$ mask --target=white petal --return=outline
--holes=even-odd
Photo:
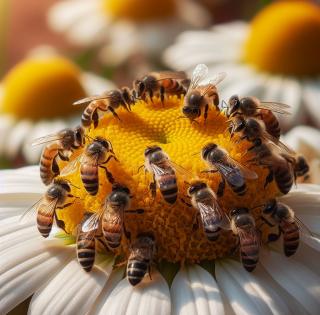
[[[303,100],[309,112],[310,116],[311,119],[316,123],[319,128],[320,126],[320,113],[319,108],[320,90],[320,80],[315,80],[313,81],[307,81],[304,86],[303,93]]]
[[[97,268],[95,268],[89,273],[85,272],[76,260],[72,260],[68,265],[64,267],[62,271],[57,274],[47,285],[35,293],[31,301],[28,314],[34,315],[39,314],[71,314],[79,314],[77,315],[85,314],[89,311],[101,291],[111,272],[113,262],[109,259],[108,266],[104,272]]]
[[[199,266],[195,265],[181,269],[175,277],[171,287],[172,309],[172,314],[194,314],[203,315],[218,314],[224,315],[224,310],[223,303],[220,294],[219,289],[214,279],[211,274]]]
[[[306,310],[312,314],[318,314],[320,307],[320,277],[305,266],[299,262],[293,259],[287,258],[283,255],[276,252],[261,250],[260,261],[263,266],[278,284],[282,287],[298,301]]]
[[[146,276],[143,282],[136,287],[131,286],[127,279],[123,279],[115,288],[111,293],[105,302],[105,303],[98,314],[119,315],[148,315],[152,314],[163,315],[169,315],[171,307],[170,300],[170,294],[168,286],[166,282],[158,272],[152,270],[152,281]]]
[[[257,266],[256,270],[252,273],[246,272],[240,263],[232,260],[225,260],[217,262],[216,266],[216,276],[219,287],[222,289],[233,309],[236,314],[290,314],[288,307],[282,300],[278,293],[274,291],[274,287],[272,286],[264,279],[263,270]]]
[[[125,268],[121,267],[119,267],[112,271],[112,272],[104,287],[99,296],[95,302],[92,309],[91,310],[88,315],[92,315],[103,314],[102,309],[107,299],[113,290],[121,280],[123,277],[125,273]]]
[[[110,90],[116,88],[115,84],[110,81],[89,72],[84,72],[86,73],[82,73],[80,80],[81,80],[82,84],[86,91],[87,95],[91,95],[100,94],[106,90]]]
[[[0,136],[1,134],[0,141],[0,154],[3,155],[6,149],[7,143],[6,141],[8,136],[13,128],[14,128],[15,120],[11,115],[1,115],[0,118]]]
[[[42,240],[40,235],[38,239],[31,239],[25,242],[22,242],[20,246],[15,246],[6,250],[1,252],[0,277],[0,313],[5,314],[32,294],[42,285],[52,277],[60,267],[66,263],[71,257],[71,249],[60,245],[60,243],[55,241]]]

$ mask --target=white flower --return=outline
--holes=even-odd
[[[103,0],[92,0],[88,1],[78,0],[65,0],[54,5],[48,15],[48,22],[52,29],[58,32],[65,33],[69,40],[74,43],[86,47],[101,47],[99,55],[102,62],[115,65],[123,62],[129,57],[138,54],[155,56],[159,56],[162,50],[170,44],[175,36],[184,29],[191,25],[196,26],[208,25],[209,19],[209,14],[194,1],[190,0],[165,0],[160,3],[146,0],[127,0],[123,1]]]
[[[72,109],[72,102],[87,95],[98,94],[106,90],[114,88],[114,84],[89,72],[82,72],[68,60],[50,52],[49,54],[41,49],[41,54],[34,53],[14,67],[6,76],[0,86],[0,156],[14,161],[21,156],[29,163],[37,163],[43,146],[31,147],[32,140],[50,134],[57,132],[64,128],[78,125],[80,111],[76,112],[74,106]]]
[[[153,269],[151,275],[153,279],[147,279],[137,287],[132,287],[124,277],[123,267],[112,270],[113,261],[112,257],[103,256],[96,264],[91,273],[84,272],[75,259],[75,247],[64,245],[54,238],[45,240],[39,235],[33,222],[19,224],[19,218],[24,211],[41,197],[45,189],[39,180],[37,167],[28,167],[23,169],[0,171],[0,178],[0,305],[0,313],[4,315],[28,297],[32,296],[28,314],[48,314],[52,315],[65,314],[110,314],[114,315],[131,314],[147,315],[152,314],[186,314],[190,315],[197,314],[205,315],[220,314],[318,314],[320,307],[320,245],[319,240],[309,235],[304,237],[296,254],[288,259],[281,252],[281,244],[276,243],[262,251],[259,264],[253,273],[246,272],[238,261],[228,259],[220,260],[215,263],[214,275],[197,265],[183,267],[176,275],[170,287],[160,273]],[[316,236],[320,236],[320,185],[301,184],[286,196],[282,198],[295,212],[302,221]]]
[[[274,3],[262,10],[250,24],[240,21],[217,25],[206,31],[189,31],[181,34],[174,45],[168,48],[164,54],[164,60],[172,69],[185,70],[191,73],[195,66],[200,63],[206,63],[210,69],[209,73],[211,78],[220,71],[227,72],[228,76],[219,86],[221,98],[227,101],[231,95],[238,94],[242,96],[253,95],[264,101],[272,101],[285,103],[291,106],[292,115],[280,117],[283,126],[287,128],[305,121],[307,113],[315,123],[320,127],[320,113],[318,109],[320,93],[320,73],[319,60],[320,48],[317,44],[320,40],[320,8],[310,2],[288,1],[283,1]]]

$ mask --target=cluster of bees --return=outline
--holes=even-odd
[[[82,116],[82,125],[73,129],[66,129],[56,134],[37,139],[33,144],[38,144],[48,142],[43,151],[40,164],[40,173],[43,184],[50,185],[45,195],[36,205],[38,229],[43,237],[48,237],[55,219],[58,226],[63,228],[63,222],[58,220],[55,210],[68,207],[76,197],[71,194],[71,184],[68,180],[58,177],[66,169],[60,170],[58,160],[68,161],[75,150],[83,146],[83,154],[76,160],[80,165],[80,174],[83,185],[88,194],[95,196],[99,189],[98,168],[103,169],[112,188],[99,212],[94,213],[86,212],[77,232],[77,259],[85,271],[90,271],[94,265],[96,240],[102,242],[108,251],[114,252],[120,245],[123,237],[130,238],[130,233],[126,230],[124,222],[127,213],[143,214],[145,209],[131,209],[131,197],[129,188],[118,182],[106,166],[109,161],[117,158],[110,141],[101,137],[92,139],[85,135],[85,128],[97,128],[101,112],[110,112],[117,119],[121,119],[116,111],[121,106],[129,112],[137,100],[147,101],[158,95],[162,103],[168,95],[185,96],[181,112],[183,116],[193,122],[202,116],[206,120],[211,107],[224,113],[228,117],[230,138],[237,136],[237,142],[246,140],[252,143],[248,149],[254,157],[246,162],[268,169],[264,187],[275,181],[282,194],[288,193],[297,177],[306,176],[309,168],[304,158],[285,146],[280,140],[280,130],[279,123],[274,113],[288,114],[288,105],[270,102],[261,102],[255,98],[233,96],[221,107],[216,85],[223,80],[225,73],[220,73],[206,84],[199,84],[208,75],[208,68],[201,63],[195,69],[190,80],[184,72],[163,72],[151,73],[139,80],[134,81],[133,89],[125,88],[110,91],[98,96],[83,99],[74,104],[87,104]],[[198,211],[199,228],[202,228],[208,240],[214,242],[218,240],[221,230],[230,230],[238,236],[240,257],[245,270],[253,271],[258,261],[260,243],[258,231],[250,209],[242,207],[225,211],[219,201],[227,184],[237,196],[243,196],[247,190],[246,180],[257,179],[257,174],[231,157],[225,149],[214,143],[208,143],[201,149],[201,157],[208,167],[207,172],[220,174],[221,181],[216,192],[211,189],[208,184],[172,161],[160,146],[154,145],[147,147],[144,152],[145,170],[150,173],[153,179],[150,185],[151,196],[155,197],[158,189],[165,202],[171,205],[178,200],[177,174],[182,173],[190,178],[188,193],[189,200],[181,199],[188,207],[192,207]],[[289,256],[295,253],[299,244],[299,226],[292,210],[286,205],[273,199],[261,206],[263,220],[270,226],[278,226],[283,236],[284,254]],[[156,238],[151,232],[138,235],[134,241],[130,243],[130,252],[127,263],[127,278],[132,285],[138,284],[149,270],[156,251]]]

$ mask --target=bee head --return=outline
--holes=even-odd
[[[115,184],[113,184],[111,193],[107,196],[108,201],[116,205],[118,205],[127,206],[130,202],[130,191],[127,187],[117,183]]]
[[[240,100],[238,96],[239,95],[235,95],[231,96],[228,102],[229,108],[228,112],[228,116],[229,116],[238,111],[240,107]]]
[[[193,183],[192,183],[188,189],[188,195],[190,196],[194,194],[203,189],[207,188],[207,184],[201,181],[197,181]]]
[[[56,198],[58,199],[62,197],[62,195],[66,192],[70,192],[71,190],[70,186],[67,181],[66,181],[62,179],[55,179],[53,183],[48,189],[47,191],[47,195],[51,198],[55,199]]]
[[[275,199],[271,199],[273,200],[268,201],[263,210],[263,213],[266,214],[272,214],[275,210],[277,206],[277,203]]]
[[[249,209],[244,207],[239,207],[241,208],[236,208],[231,210],[230,214],[234,221],[236,226],[244,228],[250,226],[250,227],[255,226],[255,222],[253,217],[249,214]]]
[[[59,136],[61,136],[61,143],[63,148],[68,149],[73,145],[75,139],[74,138],[74,131],[72,129],[68,128],[64,129],[59,132]]]
[[[99,151],[101,150],[101,146],[106,150],[112,152],[113,152],[112,146],[110,141],[109,141],[102,137],[96,137],[93,142],[92,144],[98,144],[100,148],[99,147]]]
[[[295,172],[296,172],[298,176],[302,176],[309,172],[309,166],[305,158],[301,155],[300,155],[296,158],[295,167]]]
[[[133,84],[135,93],[134,93],[137,98],[141,97],[141,96],[145,91],[145,84],[143,80],[135,80]]]
[[[193,92],[188,93],[187,98],[187,103],[190,107],[195,108],[199,108],[203,98],[203,94],[202,96],[199,91],[195,90],[191,91]]]
[[[144,156],[146,157],[150,155],[155,152],[162,151],[161,147],[154,145],[156,146],[149,146],[145,149]]]
[[[245,214],[249,213],[249,209],[245,207],[238,207],[240,208],[235,208],[230,211],[230,216],[233,217],[238,215]]]
[[[240,102],[241,104],[241,109],[247,114],[245,115],[251,116],[255,114],[259,105],[258,101],[256,98],[252,97],[243,97]]]
[[[209,154],[210,153],[218,147],[218,145],[214,143],[210,143],[206,145],[202,148],[202,155],[203,159],[207,159],[207,158]]]
[[[76,146],[80,146],[84,145],[85,141],[84,132],[84,130],[82,126],[77,126],[74,130],[75,142]]]
[[[284,204],[279,202],[277,205],[276,214],[275,212],[276,217],[280,220],[288,219],[290,216],[290,210],[288,206]]]
[[[251,131],[249,132],[256,135],[260,135],[262,131],[262,126],[257,119],[253,118],[248,118],[246,121],[246,128]]]

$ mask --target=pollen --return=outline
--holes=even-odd
[[[137,22],[143,22],[147,21],[160,19],[169,17],[174,15],[176,11],[176,1],[174,0],[153,1],[143,0],[124,0],[120,1],[116,0],[103,0],[102,4],[102,8],[107,14],[112,16],[115,18],[121,18],[131,20]]]
[[[11,114],[18,118],[35,120],[65,116],[79,112],[79,109],[69,105],[76,100],[85,96],[84,90],[79,79],[80,75],[80,71],[76,66],[66,59],[59,57],[48,57],[46,58],[32,58],[24,60],[14,67],[6,76],[3,81],[3,94],[2,103],[0,107],[0,112]]]
[[[288,75],[305,76],[310,76],[320,74],[320,65],[319,61],[320,47],[318,44],[320,40],[320,10],[319,6],[308,1],[279,1],[268,6],[257,15],[250,24],[250,31],[244,49],[244,61],[251,64],[260,70],[270,72]]]
[[[191,263],[214,259],[232,255],[237,247],[238,239],[230,230],[222,231],[217,241],[213,242],[208,240],[197,218],[197,210],[187,205],[190,201],[187,196],[188,182],[199,178],[216,192],[222,177],[217,173],[202,173],[209,168],[201,157],[201,150],[208,143],[213,142],[224,148],[232,158],[245,165],[253,154],[246,152],[251,143],[239,140],[236,136],[231,139],[228,129],[228,119],[224,113],[211,107],[207,120],[202,117],[195,123],[182,116],[183,96],[166,96],[163,104],[158,97],[144,101],[138,99],[129,112],[122,108],[117,109],[120,120],[116,118],[110,113],[103,114],[96,129],[92,127],[86,130],[87,139],[93,139],[100,135],[111,142],[117,160],[111,159],[106,166],[116,181],[130,188],[131,200],[131,209],[144,209],[144,213],[140,214],[131,213],[125,214],[125,228],[130,234],[130,239],[123,238],[121,245],[114,253],[123,257],[129,257],[130,242],[142,233],[152,233],[156,241],[156,261],[166,260],[170,262]],[[105,201],[106,196],[111,192],[111,185],[106,178],[104,170],[99,168],[99,190],[96,196],[90,196],[85,190],[80,179],[79,164],[73,171],[61,176],[72,182],[72,194],[78,197],[70,207],[56,210],[58,218],[64,222],[66,232],[71,234],[75,232],[85,212],[98,212]],[[183,169],[188,170],[187,175],[176,172],[178,184],[178,199],[172,206],[164,200],[158,189],[154,199],[149,188],[152,178],[142,167],[145,161],[144,152],[147,146],[159,145],[172,161]],[[227,215],[233,207],[246,207],[250,209],[263,204],[279,195],[279,190],[274,182],[264,188],[267,169],[256,165],[247,166],[257,174],[257,179],[247,180],[247,192],[242,196],[237,196],[227,184],[223,196],[219,198],[219,203]],[[71,158],[70,164],[80,158],[84,149],[78,149]],[[262,209],[255,209],[254,216],[258,218]],[[67,163],[60,162],[62,169]]]

